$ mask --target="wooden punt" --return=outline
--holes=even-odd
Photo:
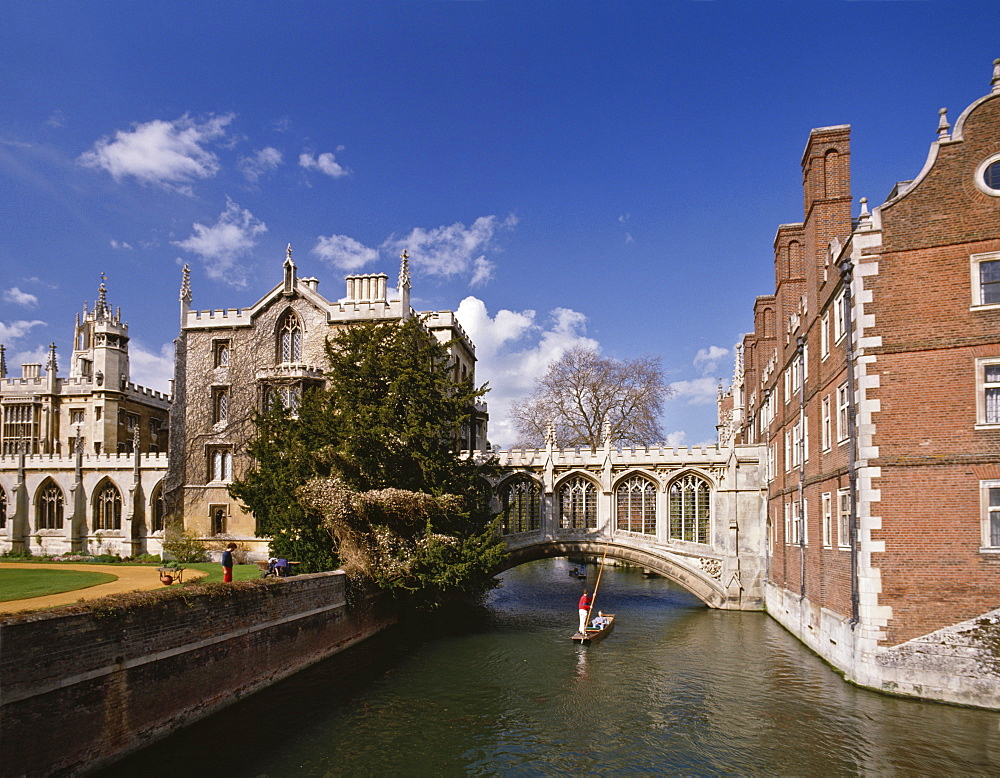
[[[605,613],[604,616],[608,619],[608,623],[601,629],[597,629],[587,628],[585,635],[577,632],[570,638],[575,642],[583,644],[589,644],[602,639],[608,635],[613,629],[615,618],[614,614]]]

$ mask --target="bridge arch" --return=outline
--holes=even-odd
[[[674,582],[697,597],[707,606],[719,609],[739,609],[737,594],[736,603],[720,582],[706,572],[650,549],[612,540],[609,544],[598,536],[594,538],[547,540],[512,547],[504,564],[494,572],[499,573],[526,563],[542,559],[580,555],[600,557],[606,553],[608,558],[624,562],[650,570]]]

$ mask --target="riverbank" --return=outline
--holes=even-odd
[[[55,607],[71,604],[84,600],[92,600],[128,591],[162,589],[164,586],[155,567],[146,566],[54,563],[24,563],[2,562],[0,569],[39,569],[70,570],[111,574],[117,577],[115,581],[75,590],[25,599],[0,602],[0,614],[14,613],[22,611]],[[194,580],[208,575],[204,570],[185,569],[185,580]]]
[[[395,621],[394,614],[375,600],[348,607],[344,573],[339,571],[231,584],[208,584],[147,595],[97,601],[93,607],[9,614],[0,618],[0,725],[6,743],[18,743],[17,749],[3,751],[4,775],[71,773],[94,770],[368,637]],[[45,721],[45,737],[39,737],[39,721]]]

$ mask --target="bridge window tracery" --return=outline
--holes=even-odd
[[[559,490],[560,518],[560,528],[565,529],[597,529],[596,487],[590,480],[581,476],[576,476],[563,484]]]
[[[669,512],[670,538],[701,543],[710,543],[709,534],[710,504],[710,487],[706,480],[694,474],[689,474],[673,482],[669,489]]]
[[[642,476],[635,476],[619,484],[616,491],[617,519],[617,529],[639,533],[656,534],[656,490],[653,482]]]
[[[530,478],[520,477],[507,482],[504,486],[501,494],[502,514],[502,533],[507,534],[540,530],[541,524],[540,518],[541,512],[541,491],[537,482]]]

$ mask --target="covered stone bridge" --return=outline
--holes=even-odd
[[[497,452],[502,473],[494,485],[504,536],[511,553],[504,570],[536,559],[581,555],[614,559],[657,573],[687,589],[708,606],[721,609],[758,610],[763,607],[766,541],[766,515],[760,475],[759,449],[755,446],[617,449],[607,444],[599,449],[560,449],[550,445],[545,448]]]

